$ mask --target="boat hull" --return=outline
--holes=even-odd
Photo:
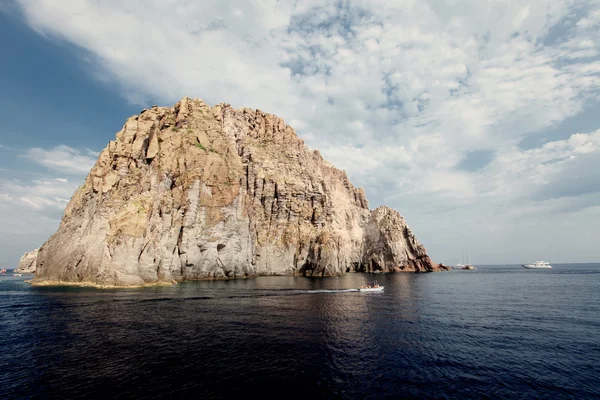
[[[382,285],[381,287],[375,288],[359,288],[358,290],[362,292],[374,292],[383,291],[384,287]]]
[[[522,265],[523,268],[530,269],[552,269],[552,267],[550,266],[544,266],[526,265]]]

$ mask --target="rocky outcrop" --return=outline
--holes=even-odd
[[[18,268],[13,272],[18,273],[33,274],[36,270],[36,262],[38,254],[39,248],[29,252],[27,252],[21,257]]]
[[[296,275],[317,276],[338,275],[353,271],[433,271],[437,269],[400,214],[384,206],[370,212],[363,190],[353,187],[345,173],[326,162],[317,151],[310,150],[289,126],[276,116],[247,108],[236,110],[225,104],[210,107],[202,101],[184,98],[173,107],[152,107],[129,119],[100,155],[84,183],[74,194],[66,209],[58,231],[40,248],[34,283],[79,283],[122,286],[202,279],[224,279],[265,275]]]
[[[365,229],[363,251],[363,264],[369,266],[373,270],[392,271],[396,272],[405,271],[417,272],[429,270],[433,264],[426,251],[407,225],[405,219],[396,211],[383,205],[372,212],[368,223]]]

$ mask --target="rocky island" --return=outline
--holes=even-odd
[[[443,268],[433,262],[397,211],[384,206],[371,211],[362,189],[354,188],[345,173],[325,161],[318,151],[309,149],[290,126],[276,116],[249,108],[235,109],[227,104],[210,106],[198,99],[184,98],[172,107],[153,107],[131,117],[103,151],[81,187],[77,189],[66,208],[58,230],[42,245],[30,264],[37,266],[33,285],[75,284],[100,286],[137,286],[203,279],[227,279],[274,275],[328,276],[360,271],[393,271],[430,272]]]
[[[30,274],[35,273],[36,269],[36,261],[39,249],[36,249],[30,252],[26,252],[20,259],[18,268],[13,272],[17,273],[21,273]]]

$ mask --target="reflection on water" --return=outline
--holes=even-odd
[[[229,281],[189,282],[171,287],[116,290],[99,290],[87,288],[31,288],[20,280],[0,278],[0,326],[4,340],[0,385],[0,398],[149,398],[197,397],[206,398],[259,395],[266,397],[361,398],[402,397],[435,398],[583,398],[599,394],[600,380],[594,372],[600,364],[598,333],[600,326],[600,267],[592,266],[585,268],[565,268],[533,274],[516,269],[496,269],[430,274],[351,274],[338,278],[265,277],[256,279]],[[366,280],[376,279],[386,288],[383,293],[366,293],[353,290]]]

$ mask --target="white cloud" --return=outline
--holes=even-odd
[[[0,178],[0,215],[2,215],[2,222],[0,226],[0,236],[2,243],[0,250],[6,268],[14,268],[23,252],[28,251],[40,246],[57,229],[65,207],[78,185],[50,177],[41,179],[26,181]]]
[[[94,158],[95,159],[99,158],[100,152],[91,150],[92,149],[86,148],[86,151],[89,156]]]
[[[590,29],[600,25],[600,10],[597,9],[589,13],[588,16],[581,19],[576,23],[577,27],[584,29]]]
[[[491,163],[481,175],[481,178],[494,183],[489,189],[489,196],[496,198],[502,198],[504,202],[520,199],[532,201],[532,205],[536,205],[540,202],[566,197],[576,197],[583,194],[592,193],[600,193],[600,130],[588,134],[578,133],[565,140],[549,142],[539,148],[523,151],[515,148],[503,154]],[[504,193],[506,187],[511,187],[511,193]]]
[[[565,208],[558,191],[575,194],[578,188],[559,185],[565,173],[593,167],[592,156],[597,154],[596,133],[554,141],[534,150],[521,151],[517,144],[525,137],[538,134],[578,114],[588,102],[597,102],[600,89],[599,33],[600,3],[590,0],[471,1],[455,0],[450,2],[411,0],[392,2],[375,0],[282,2],[277,0],[232,2],[183,0],[168,2],[155,1],[19,0],[29,24],[41,32],[61,38],[89,51],[94,75],[120,83],[124,96],[136,102],[170,104],[184,95],[241,106],[257,107],[285,118],[308,143],[336,165],[346,169],[355,183],[366,187],[372,205],[387,203],[416,218],[408,220],[438,259],[447,255],[438,233],[430,230],[442,217],[455,226],[463,225],[465,207],[477,215],[476,221],[487,221],[485,228],[470,226],[479,244],[490,231],[506,233],[505,226],[520,226],[522,217]],[[49,168],[66,173],[87,173],[95,155],[61,147],[46,151],[37,149],[27,157]],[[468,152],[484,151],[494,155],[490,163],[477,171],[460,168]],[[594,213],[594,193],[580,193],[575,213]],[[448,243],[464,240],[459,232]],[[538,240],[534,245],[543,248],[546,244]]]
[[[48,211],[56,216],[61,214],[74,192],[78,185],[59,178],[39,179],[26,182],[18,180],[0,180],[0,192],[2,195],[0,201],[6,206],[21,208],[31,211]]]
[[[78,185],[64,180],[47,177],[42,179],[26,181],[0,178],[0,215],[2,215],[2,222],[0,226],[0,237],[2,244],[0,251],[5,268],[16,268],[19,259],[23,252],[28,251],[40,246],[57,229],[65,207]]]
[[[28,150],[22,157],[26,158],[40,165],[52,170],[68,174],[77,175],[87,175],[95,163],[99,153],[94,152],[86,148],[86,155],[77,150],[64,145],[60,145],[53,148],[46,150],[39,148],[33,148]]]
[[[37,148],[27,149],[21,157],[32,161],[41,166],[46,167],[49,171],[42,173],[29,172],[29,174],[38,175],[36,179],[25,180],[16,178],[0,178],[0,207],[13,210],[34,213],[36,218],[43,214],[53,220],[59,219],[63,211],[77,187],[83,180],[95,163],[96,159],[77,150],[64,145],[60,145],[48,150]],[[74,178],[70,180],[61,176],[55,176],[56,173],[68,173]],[[87,154],[95,154],[92,150],[86,149]],[[15,219],[14,224],[21,224],[20,219]],[[8,219],[10,212],[3,215]],[[27,229],[36,229],[34,225]],[[14,175],[18,175],[17,171],[13,171]],[[6,172],[12,172],[8,168]]]
[[[81,184],[96,160],[78,150],[62,145],[48,150],[36,148],[30,149],[21,154],[22,157],[48,169],[42,173],[31,170],[26,172],[10,169],[2,169],[5,174],[0,179],[0,213],[2,220],[0,227],[0,236],[3,244],[0,248],[0,253],[5,261],[15,265],[23,252],[38,247],[51,235],[56,231],[65,208],[76,189]],[[62,174],[69,174],[71,179],[63,178]],[[33,176],[34,178],[24,179],[19,176]],[[90,155],[92,150],[85,150]]]

